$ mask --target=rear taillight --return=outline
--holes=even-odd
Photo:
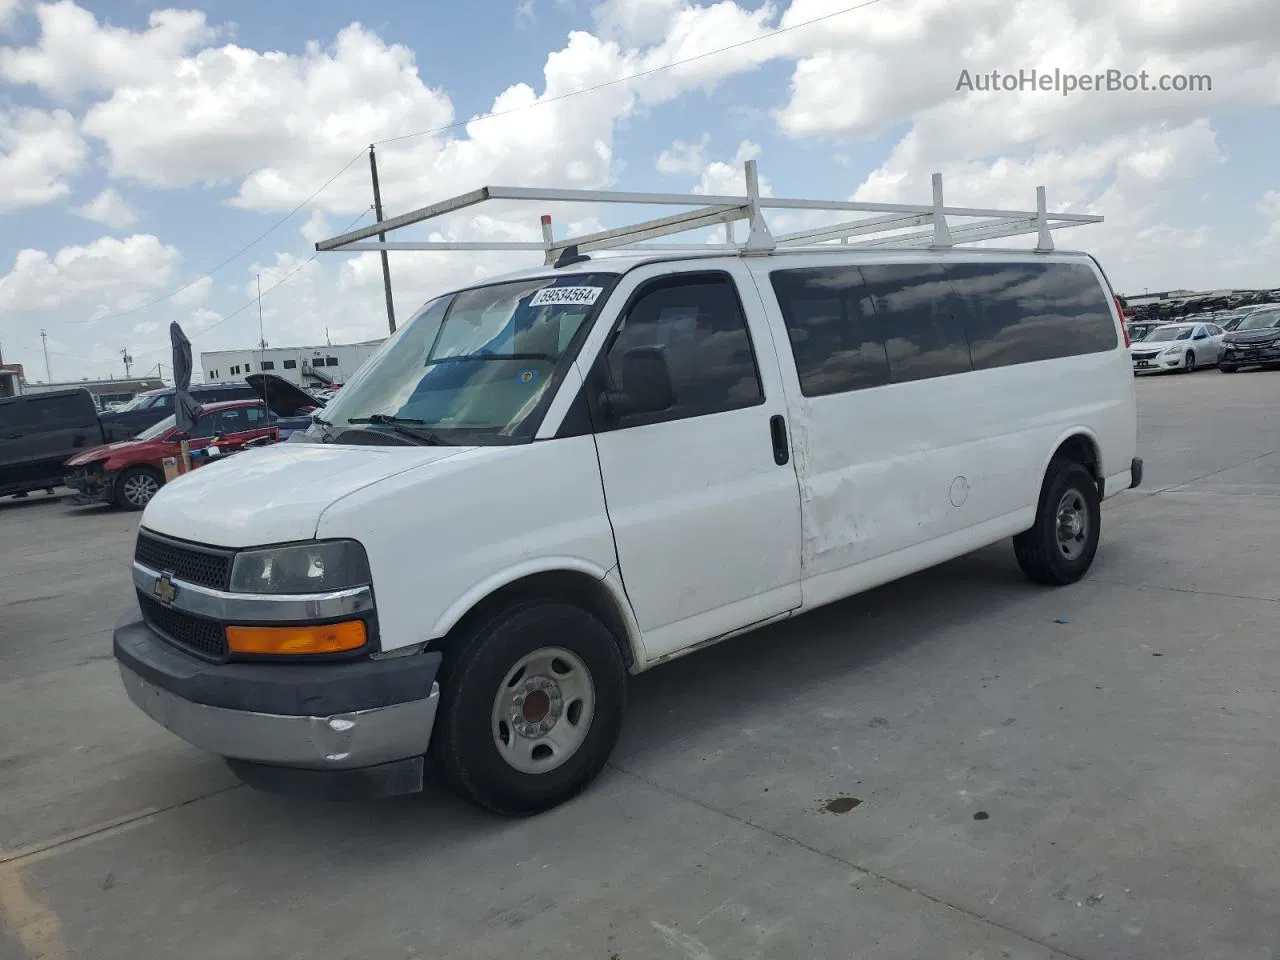
[[[1131,345],[1131,339],[1125,319],[1124,309],[1121,301],[1118,296],[1113,296],[1116,308],[1121,321],[1122,331],[1126,348]]]

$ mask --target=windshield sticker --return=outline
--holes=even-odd
[[[517,382],[521,384],[530,384],[537,378],[537,372],[531,369],[527,369],[521,371],[517,376]]]
[[[570,286],[554,286],[541,289],[531,299],[529,305],[533,307],[548,305],[593,305],[604,290],[600,287]]]

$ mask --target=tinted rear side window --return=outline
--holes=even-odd
[[[941,266],[923,264],[909,265],[866,265],[860,269],[872,300],[884,342],[892,382],[905,382],[968,372],[973,369],[964,324],[956,308],[955,297]]]
[[[984,369],[1112,350],[1117,347],[1117,337],[1108,300],[1092,270],[1085,264],[1037,263],[975,264],[951,264],[944,269],[963,307],[963,317],[975,369]]]
[[[820,396],[883,385],[890,382],[888,359],[869,292],[857,267],[834,267],[773,272],[770,280],[780,305],[796,365],[802,393],[806,396]]]

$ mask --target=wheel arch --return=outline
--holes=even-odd
[[[1051,453],[1044,459],[1040,473],[1040,481],[1042,485],[1052,463],[1067,460],[1082,463],[1090,472],[1099,486],[1099,496],[1103,495],[1102,485],[1106,474],[1101,452],[1101,445],[1095,433],[1087,427],[1077,426],[1064,432],[1058,439]]]
[[[603,622],[615,637],[628,671],[633,671],[644,662],[638,627],[632,610],[619,581],[607,571],[575,558],[549,558],[534,565],[526,564],[508,570],[482,581],[451,606],[436,622],[427,648],[447,651],[457,640],[504,611],[534,600],[563,601],[586,609]]]

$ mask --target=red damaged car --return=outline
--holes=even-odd
[[[185,437],[176,427],[175,418],[171,416],[146,429],[134,439],[93,448],[66,461],[65,485],[78,492],[80,502],[114,503],[128,510],[142,510],[164,483],[163,461],[166,457],[181,457],[181,441],[187,438],[190,451],[202,450],[215,438],[220,452],[232,453],[253,441],[274,440],[280,437],[276,418],[269,418],[261,400],[249,399],[205,404],[192,432]]]

